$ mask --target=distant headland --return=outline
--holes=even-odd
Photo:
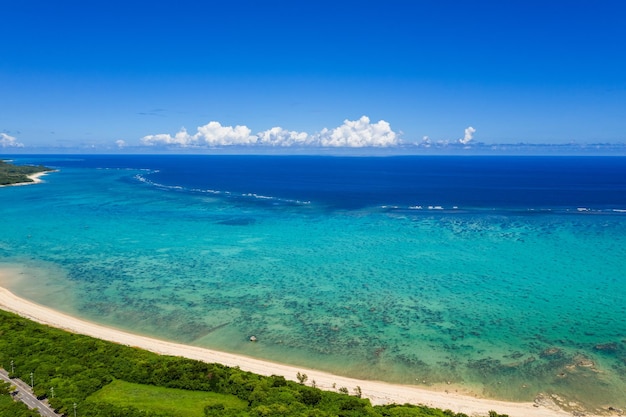
[[[53,169],[40,165],[35,166],[33,165],[27,165],[21,166],[12,164],[8,162],[0,160],[0,186],[19,185],[24,185],[39,182],[39,177],[44,174],[53,170]]]

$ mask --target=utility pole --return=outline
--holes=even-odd
[[[31,389],[35,388],[34,387],[34,373],[32,372],[30,373],[31,385]]]
[[[75,403],[73,403],[74,415],[74,417],[76,417],[76,412],[77,404]]]
[[[51,398],[54,398],[54,388],[52,387],[50,388],[51,394]]]
[[[11,373],[13,376],[14,372],[14,361],[12,360],[10,361],[11,367]]]

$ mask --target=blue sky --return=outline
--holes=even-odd
[[[108,150],[199,149],[236,145],[246,147],[400,147],[440,145],[507,144],[626,143],[626,1],[486,1],[482,0],[402,1],[158,1],[22,1],[0,6],[0,152],[49,148]]]

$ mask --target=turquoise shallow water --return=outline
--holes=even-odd
[[[68,168],[46,176],[46,184],[1,189],[0,267],[23,266],[22,280],[10,283],[16,293],[70,314],[144,334],[357,377],[438,387],[444,385],[486,396],[510,400],[532,400],[539,392],[554,393],[589,407],[626,405],[626,215],[526,212],[384,210],[379,208],[327,211],[313,205],[253,205],[207,193],[185,193],[139,181],[146,171]],[[259,338],[258,344],[246,341],[253,334]]]

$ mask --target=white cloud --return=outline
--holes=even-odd
[[[149,135],[142,138],[142,142],[147,145],[176,145],[184,147],[194,145],[195,140],[187,132],[185,128],[183,128],[173,137],[168,134],[163,134]]]
[[[363,116],[357,121],[344,120],[344,124],[330,131],[325,128],[320,134],[320,145],[328,147],[381,147],[394,146],[399,143],[396,133],[392,130],[389,123],[383,120],[376,123],[372,124],[367,116]]]
[[[473,135],[476,131],[476,129],[470,126],[464,130],[464,138],[462,138],[458,140],[461,144],[465,145],[469,143],[473,138]]]
[[[194,139],[202,139],[206,144],[214,146],[245,145],[253,144],[259,139],[255,136],[251,135],[251,130],[246,126],[242,126],[238,125],[234,127],[230,126],[222,126],[219,122],[211,121],[211,122],[203,126],[198,127],[198,133],[194,135]]]
[[[205,125],[197,127],[197,131],[194,135],[190,135],[185,128],[181,128],[181,130],[173,136],[169,134],[160,134],[144,136],[141,140],[145,145],[172,145],[184,147],[204,145],[214,146],[243,145],[256,143],[257,137],[250,135],[251,131],[247,126],[223,126],[218,122],[212,121]]]
[[[313,142],[314,138],[304,132],[289,131],[279,127],[273,127],[271,129],[258,133],[258,143],[260,144],[274,146],[304,146],[309,145]]]
[[[121,149],[122,148],[123,148],[127,145],[125,141],[120,139],[115,142],[117,147]]]
[[[145,136],[140,140],[146,145],[158,145],[187,147],[194,146],[230,146],[234,145],[245,146],[278,146],[282,147],[299,146],[346,147],[381,147],[394,146],[399,144],[398,136],[391,128],[388,122],[382,120],[372,124],[367,116],[363,116],[355,121],[345,120],[341,126],[330,130],[325,128],[321,132],[314,134],[287,130],[281,127],[274,127],[253,135],[247,126],[223,126],[218,122],[212,121],[205,125],[197,128],[197,132],[191,136],[183,127],[174,137],[169,134],[158,134]]]
[[[0,147],[4,148],[11,147],[24,147],[24,144],[17,142],[16,138],[5,133],[0,133]]]

